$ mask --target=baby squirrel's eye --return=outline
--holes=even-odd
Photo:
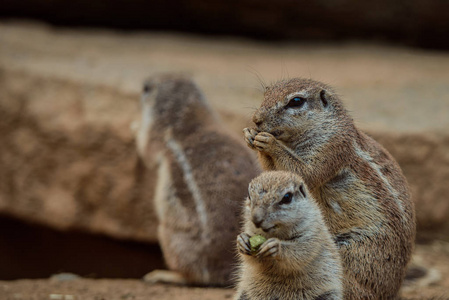
[[[299,108],[303,106],[306,102],[307,101],[306,98],[300,97],[295,97],[291,99],[286,106],[286,108]]]
[[[292,193],[289,192],[284,195],[282,199],[279,203],[281,205],[286,205],[291,203],[293,197]]]

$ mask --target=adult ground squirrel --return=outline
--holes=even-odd
[[[237,247],[240,253],[242,263],[239,275],[238,290],[236,300],[246,300],[281,299],[285,300],[320,299],[342,299],[343,295],[341,262],[337,247],[328,230],[318,205],[312,197],[300,176],[290,172],[280,171],[263,172],[249,184],[249,196],[246,201],[244,212],[244,230],[237,238]],[[250,237],[261,235],[268,239],[260,247],[257,252],[251,250]]]
[[[390,299],[395,297],[401,285],[413,248],[415,233],[415,220],[414,209],[406,180],[399,166],[389,153],[378,143],[356,128],[352,119],[348,114],[341,101],[331,87],[315,80],[297,78],[278,82],[265,89],[263,102],[252,118],[256,128],[244,128],[245,138],[249,147],[258,151],[259,159],[265,170],[282,170],[291,171],[301,175],[321,208],[327,225],[339,248],[344,269],[345,299]]]
[[[157,166],[157,182],[155,190],[154,202],[159,222],[158,235],[166,263],[170,271],[155,271],[144,277],[148,281],[160,281],[201,285],[228,285],[235,265],[234,241],[239,231],[240,209],[245,196],[248,183],[259,173],[256,162],[245,145],[229,134],[208,105],[197,86],[190,80],[181,76],[164,75],[148,80],[144,85],[142,100],[142,117],[136,133],[138,154],[147,166]]]

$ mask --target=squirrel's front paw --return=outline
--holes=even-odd
[[[276,257],[280,252],[281,244],[279,239],[275,238],[270,238],[263,244],[261,246],[259,250],[256,255],[257,258],[274,257]]]
[[[241,233],[241,234],[237,236],[237,247],[239,252],[246,255],[251,255],[251,250],[250,237],[249,235],[245,233]]]
[[[278,146],[278,142],[275,137],[271,134],[266,132],[261,132],[256,135],[254,139],[254,143],[253,143],[256,150],[267,153],[271,153]]]
[[[245,128],[244,130],[243,128],[244,138],[246,142],[248,147],[254,150],[255,150],[254,143],[255,136],[259,133],[254,129],[252,128]]]

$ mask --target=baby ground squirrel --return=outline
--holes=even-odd
[[[142,97],[142,117],[136,133],[137,149],[140,157],[148,167],[157,168],[157,181],[154,198],[154,203],[159,223],[158,228],[158,237],[167,266],[171,271],[153,271],[143,278],[151,282],[161,281],[182,284],[209,285],[229,285],[236,261],[235,255],[232,251],[239,230],[240,210],[248,184],[259,172],[257,164],[244,144],[227,132],[205,100],[197,86],[189,79],[181,76],[165,75],[150,79],[144,85]]]
[[[325,221],[339,249],[343,266],[344,299],[390,299],[395,298],[401,285],[413,249],[415,233],[415,219],[414,208],[406,180],[399,166],[390,154],[378,143],[356,128],[338,96],[328,85],[313,80],[296,78],[278,82],[265,89],[263,102],[252,118],[256,127],[244,129],[245,138],[249,147],[257,151],[261,164],[265,170],[281,170],[290,171],[301,175],[313,196],[322,210]]]
[[[244,211],[244,232],[237,237],[237,247],[240,253],[242,263],[239,275],[238,290],[236,300],[251,300],[276,299],[283,300],[324,299],[331,300],[342,299],[343,295],[341,262],[338,250],[328,230],[319,208],[300,176],[290,172],[280,171],[263,172],[249,184],[249,196],[246,201]],[[260,247],[257,252],[251,252],[250,236],[261,235],[268,239]]]

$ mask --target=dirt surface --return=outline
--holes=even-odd
[[[0,299],[5,300],[145,300],[149,299],[170,300],[174,299],[183,300],[211,300],[232,299],[234,295],[234,289],[190,287],[183,287],[160,284],[152,285],[147,284],[140,280],[122,279],[86,279],[64,280],[67,275],[59,275],[55,278],[35,280],[0,281]],[[424,299],[435,299],[444,300],[449,299],[449,242],[435,241],[429,244],[417,246],[415,260],[431,269],[434,275],[426,277],[430,282],[421,281],[408,283],[401,292],[401,299],[417,300]]]
[[[158,299],[164,300],[174,299],[185,300],[189,299],[193,300],[232,299],[233,293],[232,289],[198,288],[194,288],[180,287],[160,284],[154,285],[149,285],[139,280],[110,280],[100,279],[96,280],[90,279],[81,279],[62,282],[51,280],[21,280],[10,282],[0,282],[0,295],[2,300],[111,300],[135,300]]]
[[[234,39],[218,39],[137,32],[124,34],[105,31],[55,29],[37,24],[0,23],[0,175],[0,211],[17,219],[31,221],[61,230],[80,230],[120,239],[156,242],[155,225],[148,186],[139,182],[144,175],[138,165],[130,125],[138,113],[138,96],[142,80],[149,75],[164,72],[184,72],[192,75],[226,125],[239,135],[262,98],[258,76],[268,83],[284,77],[302,76],[315,78],[336,86],[359,125],[386,146],[399,161],[412,187],[420,224],[427,231],[422,231],[414,260],[433,271],[432,283],[413,284],[404,290],[403,295],[411,299],[449,299],[449,248],[447,230],[449,221],[449,155],[449,55],[445,53],[353,43],[339,44],[266,44]],[[43,280],[0,281],[0,299],[225,299],[232,298],[233,290],[173,287],[162,285],[148,286],[137,280],[122,280],[84,279],[71,281]],[[26,268],[27,261],[15,268]],[[1,259],[21,258],[11,255]],[[444,235],[433,235],[438,231]]]

